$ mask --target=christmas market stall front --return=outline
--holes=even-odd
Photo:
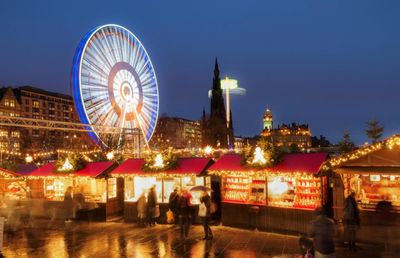
[[[19,174],[3,168],[0,168],[0,216],[8,218],[11,216],[22,215],[24,208],[24,202],[27,195],[27,191],[26,182],[23,176]]]
[[[176,165],[165,170],[161,169],[157,171],[150,171],[147,169],[146,162],[150,162],[143,159],[130,159],[125,161],[109,174],[111,177],[120,178],[124,178],[124,194],[125,198],[124,211],[124,217],[125,221],[137,221],[137,200],[144,192],[146,196],[150,188],[155,184],[160,213],[159,222],[166,222],[165,214],[168,210],[169,197],[175,188],[189,190],[193,187],[198,185],[210,187],[210,177],[205,176],[205,171],[212,163],[211,158],[177,158]],[[200,192],[192,192],[193,197],[192,202],[195,206],[199,204]],[[161,156],[157,156],[158,162],[162,164]]]
[[[334,182],[335,186],[334,203],[334,215],[337,220],[343,219],[344,200],[351,192],[355,192],[355,197],[359,205],[360,211],[360,217],[362,225],[371,224],[382,223],[379,218],[381,216],[377,212],[378,203],[390,204],[392,215],[400,214],[400,135],[394,135],[386,140],[365,146],[347,154],[333,158],[323,166],[323,169],[334,172],[335,178]],[[385,219],[391,219],[387,215]]]
[[[281,161],[270,167],[261,168],[248,166],[243,163],[243,157],[238,154],[228,154],[223,156],[209,168],[208,174],[220,176],[222,201],[221,205],[222,221],[223,225],[242,227],[246,228],[251,227],[266,230],[288,231],[295,232],[306,232],[307,224],[313,217],[313,210],[317,207],[323,205],[326,199],[326,178],[316,177],[328,155],[324,153],[294,153],[284,155]]]
[[[122,194],[122,190],[118,191],[118,184],[115,178],[108,179],[105,175],[118,165],[113,161],[93,162],[89,162],[74,170],[67,157],[61,167],[54,163],[49,163],[36,169],[26,176],[28,185],[30,189],[32,198],[35,202],[37,214],[36,215],[49,218],[65,218],[64,199],[65,194],[68,189],[73,190],[71,195],[74,200],[73,209],[74,217],[78,218],[83,217],[101,221],[105,221],[107,217],[112,215],[118,212],[117,205],[119,199],[123,199]],[[79,196],[80,200],[74,201]],[[42,202],[38,205],[38,200]],[[120,207],[122,211],[122,201]]]

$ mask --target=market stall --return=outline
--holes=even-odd
[[[42,200],[43,211],[38,213],[45,217],[62,217],[61,211],[56,210],[62,206],[65,193],[69,187],[72,187],[72,195],[75,196],[79,194],[84,200],[84,207],[80,207],[89,211],[94,214],[93,219],[105,220],[107,216],[110,216],[116,212],[114,206],[120,196],[118,196],[118,186],[116,178],[107,179],[106,174],[117,166],[113,161],[107,161],[103,162],[93,162],[85,164],[85,166],[79,170],[67,173],[56,169],[55,163],[50,163],[38,168],[27,175],[27,183],[30,189],[32,198],[38,200]]]
[[[145,160],[141,159],[131,159],[127,160],[110,173],[110,177],[120,178],[124,178],[124,219],[127,221],[136,221],[137,215],[137,211],[136,202],[142,193],[146,194],[154,184],[156,187],[157,197],[160,208],[161,222],[165,220],[165,213],[168,209],[169,196],[175,188],[182,189],[189,189],[197,185],[201,185],[210,187],[210,177],[204,175],[205,170],[211,165],[212,160],[208,158],[177,158],[177,167],[170,169],[156,172],[148,171],[144,171]],[[200,192],[192,192],[193,197],[192,204],[199,204]]]
[[[312,211],[324,203],[326,182],[325,178],[317,177],[321,164],[328,158],[326,153],[296,153],[284,155],[281,161],[271,167],[259,168],[244,166],[242,155],[234,154],[226,154],[214,163],[208,170],[208,174],[220,176],[222,201],[221,205],[222,221],[224,225],[244,227],[255,227],[260,229],[305,232],[308,221],[312,219]]]
[[[335,185],[336,191],[334,197],[334,204],[335,218],[341,220],[343,216],[344,200],[351,192],[356,192],[356,199],[359,205],[361,220],[365,224],[377,222],[376,211],[377,204],[382,201],[391,202],[393,213],[400,213],[400,136],[395,135],[383,141],[363,147],[354,151],[334,158],[325,164],[324,169],[335,173]]]
[[[0,190],[1,202],[11,200],[15,201],[22,200],[26,198],[27,192],[26,183],[22,175],[3,168],[0,168]]]

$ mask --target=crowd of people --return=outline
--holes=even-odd
[[[186,189],[182,189],[180,192],[178,188],[175,188],[171,195],[170,193],[168,206],[169,210],[167,213],[167,222],[179,226],[182,239],[187,239],[189,235],[190,227],[192,223],[195,212],[194,206],[192,204],[192,194]],[[160,214],[160,210],[157,201],[157,195],[155,186],[152,186],[148,193],[146,199],[146,194],[142,193],[137,202],[137,211],[138,223],[143,226],[154,226]],[[208,240],[214,238],[209,224],[214,205],[207,191],[203,191],[200,200],[199,211],[197,215],[200,217],[204,230],[204,236],[203,240]]]

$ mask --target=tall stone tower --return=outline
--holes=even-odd
[[[273,117],[271,111],[267,107],[266,112],[263,118],[263,129],[266,130],[272,130],[273,128]]]
[[[203,109],[203,117],[202,121],[203,127],[203,146],[209,145],[215,148],[233,148],[234,144],[233,129],[232,123],[231,122],[227,128],[226,111],[224,103],[223,95],[223,91],[221,87],[220,73],[219,68],[218,61],[216,58],[214,69],[213,85],[211,91],[210,115],[207,119]]]

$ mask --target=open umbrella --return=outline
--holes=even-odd
[[[190,191],[204,191],[202,192],[210,191],[211,189],[205,186],[199,185],[197,186],[195,186],[190,189]]]

